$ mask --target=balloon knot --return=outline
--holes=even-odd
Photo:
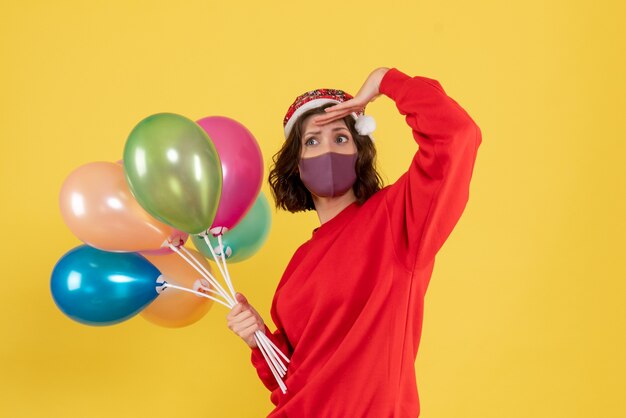
[[[216,237],[225,233],[229,230],[227,227],[217,226],[219,227],[214,227],[208,230],[214,237]]]
[[[155,289],[158,294],[160,294],[165,290],[167,289],[167,282],[162,275],[157,278],[156,283]]]

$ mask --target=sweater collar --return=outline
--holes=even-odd
[[[343,225],[349,220],[359,207],[358,202],[354,201],[343,209],[339,213],[329,220],[318,227],[313,229],[311,239],[317,239],[335,230],[342,225]]]

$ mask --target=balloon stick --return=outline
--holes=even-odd
[[[267,355],[262,347],[259,342],[259,338],[255,333],[255,338],[257,341],[258,346],[270,369],[283,393],[283,394],[286,393],[287,389],[284,383],[281,378],[276,371],[270,360],[269,360]]]
[[[234,290],[229,273],[225,257],[225,248],[223,244],[222,236],[221,232],[217,237],[219,246],[221,249],[221,256],[224,267],[225,275],[225,279],[234,297]]]
[[[195,294],[195,295],[203,297],[208,298],[225,306],[228,308],[228,305],[221,300],[218,299],[206,294],[201,292],[195,291],[191,289],[175,285],[172,284],[168,282],[166,282],[161,286],[164,288],[171,288]]]
[[[271,357],[270,355],[270,359],[278,372],[282,378],[284,376],[287,370],[285,366],[279,360],[277,361],[276,357]],[[257,341],[260,342],[261,345],[268,353],[272,351],[272,350],[264,339],[259,337]],[[256,334],[255,337],[257,336]]]
[[[175,252],[211,283],[231,306],[234,305],[234,301],[228,296],[222,287],[212,275],[202,266],[202,268],[199,267],[182,253],[179,248],[173,245],[174,244],[169,244],[170,248]],[[196,262],[195,258],[191,257]]]
[[[233,299],[237,300],[236,299],[235,292],[230,281],[228,274],[229,273],[223,269],[226,268],[225,261],[223,257],[224,252],[222,249],[222,261],[224,261],[224,268],[222,267],[222,263],[220,262],[220,258],[218,258],[208,237],[208,235],[204,235],[203,239],[204,239],[206,243],[209,248],[211,253],[214,260],[217,265],[220,272],[225,279],[227,283],[228,287],[231,292]]]

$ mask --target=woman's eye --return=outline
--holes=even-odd
[[[344,136],[345,135],[341,135],[337,137],[336,142],[341,143],[349,142],[348,141],[348,137]]]
[[[318,142],[317,141],[315,138],[310,138],[305,141],[305,145],[313,145]]]

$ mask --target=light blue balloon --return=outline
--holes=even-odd
[[[241,220],[230,230],[223,234],[222,238],[222,242],[225,249],[225,256],[229,262],[235,263],[248,259],[257,252],[267,239],[271,225],[271,212],[269,203],[265,196],[261,191],[253,205]],[[212,260],[213,258],[209,248],[204,239],[196,235],[191,235],[192,241],[198,250],[204,255]],[[209,234],[209,240],[217,254],[221,254],[221,249],[217,238]]]
[[[116,324],[130,318],[138,313],[157,297],[157,278],[161,275],[160,271],[141,255],[134,253],[116,253],[103,251],[84,245],[75,248],[64,255],[54,267],[51,278],[51,292],[54,300],[59,309],[70,318],[83,324],[99,326]]]

